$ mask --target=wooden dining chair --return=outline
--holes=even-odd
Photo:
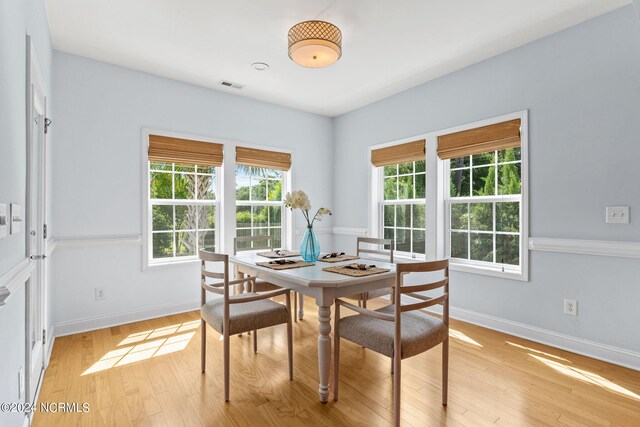
[[[449,296],[449,281],[448,260],[425,262],[396,264],[396,280],[393,304],[374,311],[354,305],[336,298],[334,341],[334,400],[338,401],[339,383],[339,371],[340,337],[345,339],[392,358],[393,371],[394,409],[394,425],[400,426],[401,360],[424,352],[442,343],[442,404],[447,405],[448,381]],[[439,272],[443,272],[444,278],[422,284],[403,285],[405,275],[412,273]],[[439,304],[443,306],[442,319],[419,310]],[[340,319],[340,306],[344,306],[360,314]],[[418,293],[442,289],[440,295],[429,297]],[[403,297],[420,301],[402,304]]]
[[[258,248],[263,249],[273,250],[273,238],[269,235],[262,236],[243,236],[234,238],[234,256],[239,252],[246,251],[255,251],[256,249],[254,245],[256,243],[264,242],[266,245]],[[263,292],[281,289],[281,287],[269,282],[256,278],[254,285],[254,292]],[[293,292],[294,306],[294,321],[297,322],[298,304],[299,297],[298,293]],[[243,247],[240,243],[250,243],[247,247]]]
[[[287,328],[289,374],[290,380],[293,380],[293,350],[290,293],[289,289],[281,289],[261,294],[253,292],[235,295],[231,295],[229,287],[241,283],[249,283],[252,288],[255,277],[251,276],[233,280],[229,280],[229,255],[221,254],[200,250],[199,255],[201,262],[201,370],[205,373],[206,361],[206,325],[208,324],[223,336],[224,368],[224,387],[225,401],[229,401],[229,369],[230,347],[229,336],[286,323]],[[207,263],[217,263],[222,264],[222,273],[209,269]],[[286,298],[286,305],[281,304],[269,299],[284,294]],[[207,302],[207,292],[221,294],[223,298],[217,298]],[[254,352],[257,352],[257,339],[254,333]],[[209,279],[222,279],[212,284]]]
[[[374,238],[358,237],[357,240],[356,254],[359,258],[363,254],[371,254],[390,263],[394,263],[394,258],[393,239],[388,239]],[[367,300],[390,294],[390,288],[383,288],[372,291],[365,292],[348,296],[346,298],[358,301],[358,306],[367,307]],[[368,247],[363,247],[363,245],[376,245],[384,247],[388,245],[390,249],[389,250],[381,249],[371,249]]]

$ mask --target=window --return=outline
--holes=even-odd
[[[147,133],[144,143],[147,151],[146,166],[146,177],[143,191],[146,195],[144,257],[148,266],[188,260],[196,260],[200,249],[215,251],[219,248],[218,223],[219,201],[219,172],[223,159],[223,148],[221,144]]]
[[[273,238],[272,243],[274,247],[280,248],[283,244],[283,185],[286,173],[280,170],[242,165],[237,165],[236,170],[236,237],[269,235]],[[251,246],[252,242],[240,243],[238,248],[243,248],[242,244]]]
[[[371,155],[371,162],[376,169],[379,185],[379,193],[376,198],[378,206],[378,235],[393,240],[395,250],[399,256],[424,259],[426,250],[425,244],[426,224],[425,206],[426,202],[425,140],[416,141],[389,146],[372,150]]]
[[[447,148],[447,142],[437,150],[441,158],[446,161],[446,177],[444,188],[447,251],[454,265],[518,274],[523,273],[526,238],[523,210],[523,151],[520,139],[520,119],[509,122],[502,122],[457,133],[448,143],[449,153],[442,154]],[[481,141],[484,137],[477,137],[483,132],[487,135],[493,131],[493,140]],[[474,137],[475,148],[464,141]],[[454,139],[458,141],[458,146],[452,148]],[[504,135],[496,137],[502,131]]]
[[[200,248],[214,251],[216,250],[217,172],[215,167],[159,162],[149,162],[149,208],[151,219],[151,260],[171,260],[195,258]]]

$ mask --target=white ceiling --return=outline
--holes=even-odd
[[[243,96],[329,116],[336,116],[558,31],[630,3],[629,0],[271,0],[45,0],[54,47],[59,50]],[[311,19],[327,20],[339,26],[343,33],[343,56],[337,63],[327,68],[313,69],[302,68],[291,61],[287,54],[287,31],[297,22]],[[222,87],[218,83],[222,79],[247,85],[241,90]],[[259,72],[249,66],[256,61],[269,63],[270,70]]]

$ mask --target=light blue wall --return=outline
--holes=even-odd
[[[307,191],[315,207],[332,205],[332,119],[191,85],[56,51],[54,55],[54,104],[56,112],[56,143],[53,148],[55,209],[51,231],[56,238],[75,236],[115,236],[143,234],[142,223],[142,129],[147,128],[198,135],[215,139],[293,150],[292,187]],[[79,321],[98,316],[108,316],[155,307],[164,307],[199,298],[197,263],[167,267],[157,267],[142,271],[142,248],[138,246],[115,246],[99,248],[57,248],[53,255],[53,282],[57,288],[54,297],[56,324]],[[94,287],[105,287],[106,300],[95,302]],[[225,159],[232,159],[235,154],[233,143],[225,146]],[[331,235],[321,235],[325,247],[331,246]],[[295,212],[298,227],[302,225],[300,212]],[[228,236],[236,230],[226,229]],[[322,226],[332,225],[329,219]],[[294,246],[301,237],[295,236]]]
[[[367,212],[368,162],[364,154],[369,146],[525,109],[529,110],[530,235],[536,237],[631,241],[640,241],[640,23],[631,5],[341,116],[335,119],[335,225],[345,227],[367,227]],[[640,352],[640,317],[636,306],[640,296],[640,264],[639,260],[530,252],[530,281],[526,283],[456,272],[452,273],[452,304],[457,307]],[[607,225],[604,221],[605,206],[630,205],[632,221],[630,225]],[[578,298],[579,316],[571,317],[563,315],[563,298]],[[336,247],[353,247],[353,237],[335,237]]]
[[[43,1],[37,0],[20,1],[12,0],[0,0],[0,202],[8,204],[12,202],[22,205],[24,213],[26,193],[26,36],[31,35],[46,86],[50,88],[51,76],[51,61],[52,49]],[[25,364],[25,290],[23,286],[10,296],[5,306],[0,307],[0,342],[2,346],[0,353],[0,402],[18,402],[18,369]],[[0,240],[0,276],[25,258],[25,232],[23,226],[23,231]],[[12,414],[0,413],[0,425],[14,426],[22,423],[22,414]]]

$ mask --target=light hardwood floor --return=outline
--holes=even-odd
[[[89,402],[89,413],[36,413],[33,426],[159,425],[164,426],[275,425],[390,425],[392,421],[392,384],[389,359],[343,340],[341,352],[341,380],[340,401],[322,405],[317,398],[317,315],[311,311],[314,301],[306,300],[306,319],[294,324],[294,381],[289,382],[287,373],[286,329],[284,325],[259,331],[259,354],[252,353],[252,336],[231,337],[231,401],[225,404],[223,394],[222,343],[210,327],[207,331],[207,373],[200,374],[198,312],[181,314],[64,337],[57,338],[39,398],[39,402]],[[559,425],[640,426],[640,373],[461,322],[452,321],[450,356],[449,405],[445,408],[440,405],[440,348],[403,361],[402,423],[408,426]],[[371,301],[372,308],[383,305],[381,301]]]

